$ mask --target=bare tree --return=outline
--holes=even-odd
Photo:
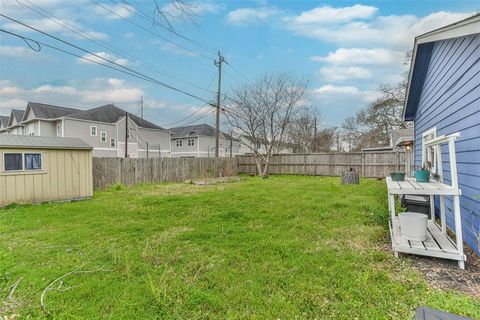
[[[298,146],[301,152],[308,153],[313,152],[315,149],[316,121],[318,117],[316,112],[306,109],[297,114],[292,120],[288,128],[288,137],[290,142]]]
[[[313,149],[317,152],[330,152],[333,148],[336,143],[337,131],[337,127],[332,127],[334,128],[325,128],[318,131],[315,138],[314,142],[315,148]]]
[[[408,127],[410,124],[403,121],[402,115],[408,80],[408,74],[404,73],[400,82],[393,85],[388,84],[384,84],[379,87],[382,93],[380,98],[361,110],[353,117],[347,118],[342,125],[345,137],[349,144],[350,150],[357,150],[367,147],[371,147],[386,146],[390,144],[390,140],[393,130]],[[411,57],[410,51],[405,54],[403,65],[409,65]]]
[[[155,7],[154,14],[154,20],[159,23],[165,27],[171,32],[175,34],[178,34],[174,25],[175,23],[180,22],[190,22],[193,26],[198,27],[196,20],[197,16],[196,11],[196,4],[182,0],[170,0],[163,3],[158,0],[154,0]],[[157,21],[156,16],[160,17]]]
[[[243,143],[253,154],[256,160],[258,174],[265,177],[268,173],[271,156],[282,151],[286,144],[287,130],[295,114],[299,112],[305,103],[304,98],[308,84],[307,80],[297,78],[293,75],[288,73],[280,73],[276,74],[266,74],[250,85],[234,90],[226,114],[227,121],[237,132],[246,137],[248,141]],[[262,144],[262,148],[257,147]]]

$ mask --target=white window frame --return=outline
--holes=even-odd
[[[62,127],[61,124],[57,124],[56,127],[56,132],[58,137],[60,137],[62,134],[62,129],[61,131]]]
[[[110,138],[110,147],[116,147],[116,139],[114,138]],[[112,144],[113,141],[113,146]]]
[[[107,136],[107,132],[100,132],[100,141],[103,142],[107,142],[108,140]]]
[[[2,156],[3,156],[3,168],[2,168],[4,173],[17,172],[36,172],[43,171],[44,167],[43,153],[41,152],[4,152]],[[8,154],[21,154],[21,160],[22,169],[16,170],[7,170],[5,166],[6,166],[5,156]],[[28,154],[36,154],[40,155],[40,169],[26,169],[25,166],[25,155]]]
[[[179,139],[177,140],[176,141],[176,147],[182,147],[183,143],[184,142],[180,139]]]
[[[187,144],[189,146],[195,146],[195,139],[188,139]]]
[[[97,136],[98,134],[98,130],[97,126],[90,126],[90,136]],[[95,134],[92,133],[92,131],[94,128]]]

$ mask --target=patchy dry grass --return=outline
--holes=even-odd
[[[131,188],[113,187],[109,190],[96,193],[94,199],[81,202],[18,207],[0,210],[0,291],[2,302],[0,309],[2,316],[28,318],[95,319],[102,318],[125,319],[215,319],[219,318],[288,319],[412,319],[415,307],[424,305],[480,319],[480,305],[478,299],[457,292],[429,287],[421,273],[416,271],[409,259],[396,259],[383,247],[388,242],[386,196],[384,183],[367,179],[359,186],[340,186],[337,178],[301,177],[273,177],[269,179],[244,178],[239,182],[198,186],[191,184],[143,185]],[[51,282],[71,271],[94,270],[100,268],[109,272],[70,273],[44,297],[48,316],[40,306],[40,296]],[[10,296],[11,288],[21,277],[22,280]]]

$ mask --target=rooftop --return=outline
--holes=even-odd
[[[23,148],[46,149],[84,149],[91,150],[92,147],[79,138],[72,138],[50,137],[29,136],[19,135],[0,135],[0,148]]]

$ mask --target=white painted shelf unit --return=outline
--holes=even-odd
[[[460,201],[461,191],[458,186],[454,141],[459,137],[459,133],[445,136],[444,135],[437,137],[429,131],[424,136],[422,147],[422,160],[425,164],[426,161],[433,163],[432,172],[438,174],[438,181],[433,181],[426,183],[417,182],[412,178],[406,178],[406,181],[394,181],[387,176],[388,202],[390,213],[390,232],[392,244],[392,250],[397,258],[399,252],[441,258],[450,259],[458,261],[459,267],[463,269],[466,258],[464,254],[461,222]],[[412,241],[404,239],[401,234],[401,230],[395,208],[395,195],[426,195],[430,196],[430,214],[427,226],[427,239],[424,241]],[[453,199],[453,210],[455,225],[455,242],[447,234],[446,218],[445,196],[451,196]],[[452,185],[443,183],[442,159],[441,144],[448,144],[451,178]],[[440,202],[440,225],[435,220],[435,210],[434,197],[438,195]]]

